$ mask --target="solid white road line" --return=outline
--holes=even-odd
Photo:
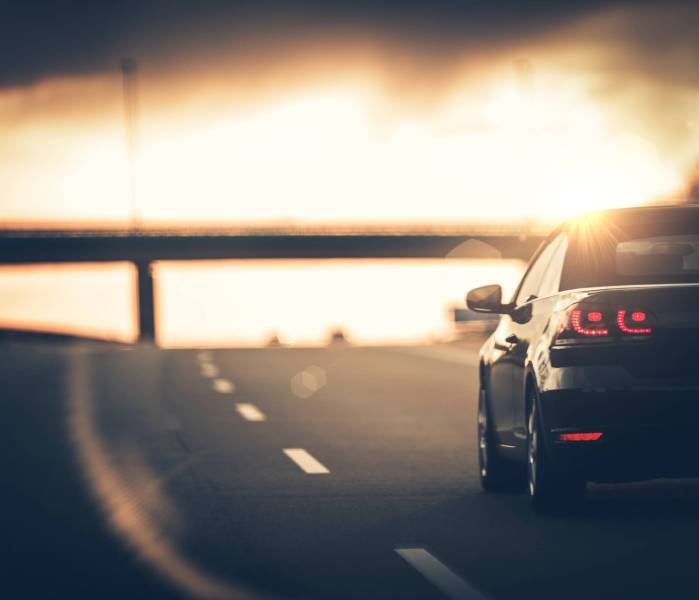
[[[421,347],[414,347],[396,348],[395,350],[402,353],[415,355],[437,360],[470,366],[478,366],[479,362],[479,358],[477,352],[472,351],[456,347],[442,346],[423,346]]]
[[[234,384],[230,381],[226,379],[222,378],[218,378],[213,380],[213,387],[216,392],[224,394],[231,394],[234,392],[235,388]]]
[[[219,373],[219,368],[214,364],[209,362],[205,362],[200,364],[202,375],[209,378],[217,377]]]
[[[329,470],[312,456],[305,449],[285,449],[282,451],[304,471],[309,474],[328,474]]]
[[[396,552],[413,567],[438,588],[449,598],[453,600],[484,600],[484,596],[423,548],[396,548]]]
[[[237,412],[245,419],[249,421],[261,422],[266,420],[266,417],[255,405],[246,403],[237,403],[236,408]]]

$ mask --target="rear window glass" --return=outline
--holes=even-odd
[[[650,275],[654,276],[687,274],[691,273],[696,274],[699,270],[699,234],[690,236],[661,236],[649,238],[629,240],[618,244],[616,250],[616,268],[618,273],[623,276],[637,276]]]
[[[561,290],[569,289],[616,285],[633,285],[679,283],[699,283],[699,210],[684,210],[657,212],[651,210],[632,214],[621,213],[601,216],[596,219],[571,224],[569,230],[570,241],[561,280]]]

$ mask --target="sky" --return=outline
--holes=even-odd
[[[290,2],[150,1],[136,2],[34,2],[26,0],[0,3],[0,180],[3,184],[0,219],[8,224],[143,224],[451,223],[556,220],[585,210],[679,198],[699,159],[699,42],[694,30],[699,12],[691,3],[609,2]],[[138,61],[137,144],[134,153],[127,152],[120,62],[126,56]]]
[[[406,44],[419,46],[421,51],[449,52],[458,47],[498,43],[544,31],[554,25],[566,22],[594,8],[608,6],[610,2],[576,2],[468,1],[462,2],[439,0],[429,2],[391,1],[319,2],[315,0],[298,3],[280,1],[162,0],[144,0],[139,2],[74,0],[4,0],[0,32],[3,46],[0,83],[5,86],[30,83],[50,76],[95,74],[112,69],[116,57],[132,53],[145,54],[163,61],[176,58],[177,47],[191,50],[215,47],[222,43],[263,38],[262,46],[274,45],[274,38],[320,35],[323,31],[342,30],[359,35],[370,33],[378,37],[401,37]],[[264,55],[265,47],[254,50]]]

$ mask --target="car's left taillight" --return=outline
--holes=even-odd
[[[593,341],[601,342],[602,341],[611,340],[609,310],[605,307],[578,303],[570,307],[559,315],[558,330],[554,340],[554,345],[564,345],[582,343]]]

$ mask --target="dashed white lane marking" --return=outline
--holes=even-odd
[[[209,362],[211,361],[211,353],[208,351],[201,351],[197,353],[197,358],[200,363]]]
[[[303,449],[285,449],[282,451],[304,471],[309,474],[328,474],[329,470],[305,450]]]
[[[202,375],[209,378],[217,377],[219,373],[219,368],[214,364],[209,362],[205,362],[200,364]]]
[[[413,567],[438,588],[449,598],[453,600],[485,600],[484,596],[423,548],[396,548],[396,552]]]
[[[261,422],[266,420],[265,414],[260,411],[255,405],[246,403],[237,403],[236,408],[237,412],[245,419],[249,421]]]
[[[226,379],[222,378],[218,378],[213,380],[213,387],[216,392],[224,394],[231,394],[234,392],[235,388],[234,384],[230,381]]]

